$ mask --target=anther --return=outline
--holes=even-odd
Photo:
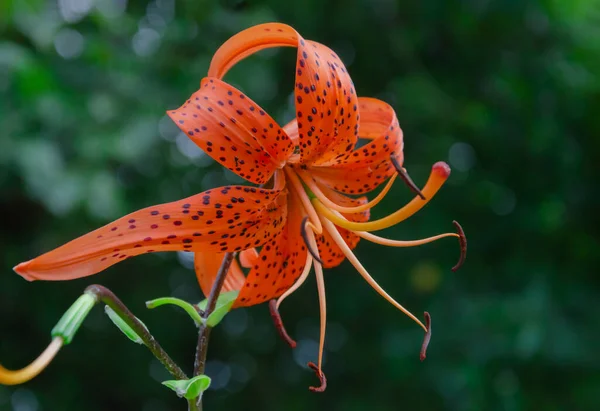
[[[461,226],[457,221],[452,221],[457,230],[457,234],[459,235],[460,255],[459,261],[457,263],[451,270],[454,272],[458,270],[463,264],[466,258],[467,248],[467,240],[464,231]]]
[[[420,353],[420,361],[424,361],[426,357],[426,353],[431,337],[431,318],[429,313],[424,311],[425,323],[427,330],[425,334]]]
[[[308,389],[313,392],[324,392],[327,386],[327,380],[324,373],[319,369],[317,365],[312,362],[308,362],[308,367],[312,369],[320,380],[320,386],[316,387],[312,386]]]
[[[313,258],[315,260],[322,265],[323,265],[323,263],[318,254],[311,246],[308,239],[307,227],[308,221],[308,216],[305,216],[302,221],[301,226],[301,234],[303,238],[305,244],[309,252]]]
[[[277,308],[277,301],[273,298],[269,303],[270,313],[277,331],[280,336],[292,349],[296,348],[297,342],[291,338],[284,327],[282,319],[279,312]]]
[[[416,194],[423,200],[426,200],[426,198],[410,177],[406,171],[399,163],[395,156],[391,156],[391,161],[399,175],[406,185]]]

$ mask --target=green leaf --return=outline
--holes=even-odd
[[[175,305],[185,310],[188,314],[193,320],[197,326],[203,322],[203,320],[200,315],[197,311],[192,304],[180,299],[171,297],[165,297],[145,302],[148,309],[152,309],[166,304]]]
[[[222,294],[218,297],[216,305],[214,310],[209,316],[207,320],[208,326],[213,327],[220,323],[226,314],[229,312],[239,293],[239,291],[234,290]],[[197,305],[202,310],[206,309],[207,300],[204,300]]]
[[[162,382],[162,384],[173,390],[179,397],[183,397],[187,399],[193,399],[202,396],[203,392],[209,388],[211,382],[211,378],[205,375],[200,375],[187,380],[170,380]]]
[[[143,341],[139,335],[112,309],[107,304],[105,307],[105,312],[117,328],[126,336],[132,341],[138,344],[143,344]],[[147,329],[144,323],[138,319],[143,326]]]

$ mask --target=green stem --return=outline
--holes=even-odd
[[[228,271],[236,253],[226,253],[223,260],[211,289],[210,293],[207,299],[206,310],[200,315],[205,321],[214,310]],[[204,374],[208,349],[208,345],[210,334],[212,328],[208,326],[206,321],[200,323],[198,341],[194,365],[194,376],[200,375]],[[201,411],[202,409],[201,396],[195,402],[196,408],[190,408],[190,410]]]
[[[132,328],[140,337],[145,345],[151,352],[165,367],[176,379],[188,379],[187,375],[179,367],[164,350],[143,324],[139,321],[115,294],[105,287],[100,285],[91,285],[85,289],[85,293],[93,295],[100,301],[106,304],[122,318],[126,324]]]
[[[142,340],[144,344],[151,352],[165,367],[173,377],[182,381],[189,378],[165,351],[148,330],[131,312],[115,294],[105,287],[100,285],[91,285],[85,289],[85,294],[94,296],[97,301],[101,301],[108,306],[130,327],[137,333]],[[195,404],[195,400],[188,400],[188,404],[189,410],[196,411]]]

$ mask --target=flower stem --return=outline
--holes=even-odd
[[[149,332],[146,328],[131,312],[115,294],[105,287],[100,285],[91,285],[85,289],[85,293],[93,295],[100,301],[107,305],[122,318],[121,319],[139,335],[145,345],[151,352],[165,367],[174,378],[178,379],[188,379],[187,375],[180,368],[164,350],[156,340]]]
[[[211,289],[210,293],[207,299],[206,309],[200,315],[205,321],[214,310],[228,271],[236,253],[226,253],[223,260]],[[194,376],[200,375],[204,374],[208,349],[208,345],[211,329],[204,320],[200,325],[194,365]],[[202,410],[201,396],[195,402],[195,408],[191,408],[191,403],[189,410],[200,411]]]

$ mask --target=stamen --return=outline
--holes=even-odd
[[[427,329],[426,333],[425,334],[420,353],[420,361],[424,361],[426,357],[426,353],[431,337],[431,317],[429,313],[428,312],[424,312],[425,321]]]
[[[312,362],[308,362],[308,367],[312,369],[320,380],[320,386],[316,387],[311,386],[310,385],[309,390],[313,392],[324,392],[327,386],[327,380],[325,376],[325,375],[320,368]]]
[[[324,376],[321,370],[322,366],[322,360],[324,348],[326,325],[326,299],[323,269],[319,259],[316,259],[314,265],[319,299],[320,321],[320,333],[319,346],[318,361],[317,363],[319,372],[324,379]],[[318,256],[318,249],[314,235],[312,231],[308,231],[308,239],[311,245],[317,252],[317,258]]]
[[[298,289],[305,281],[308,277],[310,270],[312,266],[313,259],[309,252],[307,253],[307,257],[303,272],[298,279],[294,284],[294,285],[287,290],[277,299],[277,303],[276,308],[278,309],[285,298],[286,298]]]
[[[283,169],[288,178],[288,181],[294,190],[301,202],[304,208],[308,215],[311,222],[315,226],[315,230],[319,235],[322,231],[322,227],[318,215],[309,198],[299,178],[294,171],[287,167]]]
[[[308,250],[311,255],[319,264],[323,264],[323,263],[318,254],[318,247],[317,249],[313,249],[313,248],[309,242],[309,239],[307,234],[307,230],[308,216],[305,216],[302,221],[301,228],[301,234]]]
[[[271,316],[274,322],[276,329],[281,337],[292,349],[296,348],[297,342],[291,338],[284,327],[283,322],[277,307],[277,301],[273,298],[269,303],[269,307]]]
[[[271,181],[273,181],[273,190],[283,190],[285,186],[286,181],[285,176],[284,172],[283,174],[279,169],[275,171]]]
[[[7,385],[15,385],[23,383],[32,379],[45,369],[53,359],[63,345],[63,339],[60,337],[55,337],[44,351],[40,355],[37,359],[27,366],[19,370],[13,371],[0,366],[0,384]]]
[[[460,239],[460,235],[455,233],[446,233],[422,239],[418,240],[412,240],[408,241],[396,240],[389,239],[377,236],[367,232],[353,232],[362,238],[377,244],[394,247],[411,247],[418,246],[433,242],[443,238],[451,237],[455,237]]]
[[[459,260],[455,266],[451,270],[455,272],[463,265],[466,258],[467,248],[467,240],[464,231],[461,226],[457,221],[453,221],[453,223],[456,228],[458,232],[458,236],[459,240],[461,254]]]
[[[381,192],[372,200],[367,203],[358,206],[348,207],[341,206],[330,200],[318,186],[312,177],[306,173],[299,171],[299,175],[302,180],[322,203],[329,208],[342,213],[358,213],[372,208],[381,202],[381,201],[387,194],[391,188],[397,176],[397,174],[392,175]]]
[[[403,167],[399,163],[395,156],[391,156],[391,161],[401,178],[410,189],[419,196],[422,200],[426,200],[426,198],[420,190],[416,185]]]
[[[432,171],[428,180],[423,190],[423,194],[426,195],[427,200],[423,200],[417,197],[399,210],[381,219],[368,222],[352,222],[336,214],[325,206],[316,198],[312,199],[312,203],[319,214],[325,217],[336,225],[343,228],[354,231],[374,231],[384,229],[395,225],[408,218],[425,206],[429,200],[433,197],[450,175],[450,168],[445,162],[438,162],[432,167]]]
[[[410,241],[394,240],[377,236],[367,232],[355,231],[354,233],[362,238],[377,244],[394,247],[409,247],[418,246],[433,242],[446,237],[455,237],[459,239],[460,250],[461,252],[459,260],[455,266],[451,269],[454,273],[462,266],[466,258],[467,244],[466,237],[462,228],[458,222],[452,221],[458,232],[459,233],[446,233],[423,239]]]
[[[289,344],[291,348],[296,348],[296,343],[289,335],[285,329],[278,310],[284,299],[285,299],[299,288],[305,281],[309,275],[313,260],[311,255],[308,252],[303,272],[294,284],[288,289],[276,300],[272,300],[269,304],[271,315],[275,323],[276,328],[281,337]],[[275,301],[275,304],[272,303]]]
[[[350,249],[331,221],[323,218],[322,222],[325,228],[329,233],[333,240],[342,251],[348,260],[356,269],[372,288],[391,304],[401,311],[418,324],[427,333],[427,329],[424,324],[405,308],[396,301],[379,286],[377,282],[373,279]]]

